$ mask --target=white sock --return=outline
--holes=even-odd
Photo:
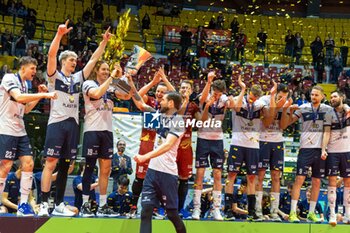
[[[345,208],[345,213],[347,217],[350,217],[350,187],[344,187],[343,200],[343,204]]]
[[[256,203],[255,208],[257,211],[261,211],[262,209],[262,205],[263,191],[256,191]]]
[[[330,211],[330,214],[333,215],[335,215],[336,198],[336,187],[332,187],[328,186],[328,194],[327,194]]]
[[[200,209],[201,205],[201,200],[202,190],[196,189],[194,191],[194,195],[193,199],[194,209]]]
[[[82,197],[82,204],[83,204],[89,201],[89,195],[87,195],[83,194]]]
[[[32,187],[33,179],[33,172],[23,172],[22,170],[21,174],[20,187],[20,191],[21,195],[20,196],[20,204],[27,203],[28,201],[28,197],[30,193]]]
[[[291,200],[291,212],[296,212],[296,211],[298,200]]]
[[[106,194],[104,195],[100,195],[99,198],[99,202],[100,206],[104,206],[106,204],[107,200],[107,195]]]
[[[309,215],[310,213],[314,213],[315,212],[316,202],[314,201],[310,201],[309,211]]]
[[[213,193],[213,204],[214,208],[220,208],[221,204],[221,191],[218,191],[214,190]]]
[[[6,178],[0,178],[0,202],[1,204],[2,194],[3,193],[6,183]]]
[[[278,209],[279,207],[280,197],[280,193],[274,192],[272,192],[270,193],[271,197],[271,213],[275,213]]]

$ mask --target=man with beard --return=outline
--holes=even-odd
[[[180,143],[177,154],[178,154],[177,161],[179,176],[179,186],[178,190],[179,202],[178,210],[181,211],[183,209],[187,194],[188,190],[188,180],[192,175],[193,156],[192,145],[192,126],[188,125]],[[193,84],[188,80],[182,80],[180,88],[180,92],[183,101],[182,106],[178,113],[184,116],[185,121],[189,120],[190,121],[193,119],[200,120],[201,116],[199,108],[194,102],[190,101],[190,96],[193,91]]]
[[[175,89],[168,80],[164,72],[163,68],[160,68],[158,72],[155,74],[154,78],[150,83],[143,87],[138,91],[138,94],[142,99],[145,104],[140,106],[139,109],[142,111],[147,111],[151,110],[147,107],[150,107],[156,110],[160,109],[160,102],[167,91],[175,91]],[[132,194],[133,192],[132,201],[132,207],[128,217],[132,218],[136,218],[136,213],[138,200],[142,190],[144,177],[145,178],[148,167],[148,159],[142,163],[136,163],[136,173],[135,178],[132,185]],[[139,155],[143,155],[153,150],[156,135],[156,131],[152,129],[143,128],[141,133]],[[155,98],[148,95],[147,94],[150,89],[158,84],[156,89]]]
[[[178,214],[178,189],[177,185],[178,181],[178,171],[176,161],[178,147],[184,132],[184,128],[180,126],[180,124],[175,125],[174,123],[183,121],[182,117],[176,114],[179,109],[180,109],[182,100],[180,95],[176,92],[167,92],[162,98],[160,102],[161,113],[163,113],[163,119],[161,122],[161,126],[157,131],[156,140],[154,150],[143,155],[135,155],[134,160],[138,163],[143,163],[146,161],[150,160],[142,191],[142,199],[141,201],[142,207],[140,233],[152,233],[152,216],[153,208],[157,206],[161,202],[165,206],[169,220],[173,223],[177,233],[186,233],[186,229],[184,224]]]
[[[307,221],[312,222],[320,222],[315,213],[315,209],[319,194],[321,180],[325,175],[325,161],[321,160],[323,128],[331,125],[330,119],[331,107],[321,103],[325,96],[324,97],[323,89],[319,86],[314,86],[311,91],[311,103],[307,103],[300,106],[298,110],[294,112],[295,108],[291,105],[291,114],[288,116],[286,111],[283,112],[282,117],[283,124],[291,124],[295,122],[300,118],[302,122],[302,127],[300,139],[301,144],[297,161],[297,169],[296,176],[292,191],[291,210],[289,217],[289,222],[300,222],[297,216],[296,210],[298,201],[300,194],[301,187],[304,182],[310,167],[312,168],[312,186],[310,202],[309,213],[307,216]]]
[[[331,95],[330,99],[333,110],[331,113],[331,126],[325,127],[323,136],[322,153],[322,159],[326,161],[326,169],[328,177],[328,200],[330,211],[329,224],[333,226],[337,225],[337,217],[335,210],[337,195],[336,187],[337,183],[337,176],[340,174],[344,182],[343,204],[345,207],[345,215],[343,219],[343,223],[350,224],[350,171],[350,146],[349,142],[350,134],[350,116],[347,112],[349,107],[344,104],[345,95],[338,91],[333,91]]]
[[[44,152],[46,159],[42,175],[41,189],[42,201],[38,215],[41,216],[48,216],[48,201],[50,193],[51,181],[51,177],[58,162],[58,170],[56,187],[55,206],[54,210],[51,214],[61,216],[73,216],[76,214],[69,210],[64,203],[64,197],[70,161],[76,159],[77,148],[79,141],[79,97],[81,90],[81,86],[86,78],[89,77],[96,63],[103,53],[108,41],[111,37],[108,28],[103,37],[103,39],[98,47],[82,71],[73,74],[77,64],[77,54],[72,51],[66,50],[60,53],[58,59],[61,66],[61,70],[57,70],[57,54],[62,37],[70,32],[74,28],[68,28],[69,19],[65,24],[59,25],[55,36],[50,46],[48,53],[47,73],[49,90],[56,90],[58,94],[58,101],[51,101],[50,115],[47,128]]]
[[[282,126],[281,123],[282,109],[285,110],[291,105],[293,101],[291,98],[287,101],[289,90],[285,84],[280,84],[277,86],[276,103],[276,107],[274,121],[266,127],[261,123],[261,131],[259,141],[259,152],[258,175],[258,182],[256,188],[256,213],[262,220],[262,211],[263,183],[267,167],[271,168],[270,169],[272,183],[271,188],[271,220],[276,221],[282,221],[278,215],[278,211],[280,194],[280,176],[283,169],[284,160],[283,143],[284,140],[283,135],[283,131],[287,126]],[[258,100],[263,101],[268,108],[270,104],[271,95],[265,95]]]
[[[113,179],[113,190],[117,190],[119,177],[124,176],[130,175],[134,172],[133,171],[131,164],[131,158],[128,156],[124,154],[124,153],[126,146],[126,142],[123,140],[119,140],[116,145],[117,145],[117,151],[118,152],[113,155],[112,164],[112,168],[111,175],[110,175]]]

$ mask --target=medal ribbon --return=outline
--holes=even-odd
[[[65,76],[63,72],[59,71],[59,73],[63,76],[65,80],[69,85],[69,87],[68,94],[73,95],[74,91],[74,86],[73,77],[71,76]],[[70,77],[70,81],[69,79]]]
[[[22,80],[18,72],[16,75],[21,85],[21,89],[20,87],[21,93],[26,93],[26,84],[22,82]]]
[[[335,113],[335,114],[340,125],[341,130],[342,129],[344,125],[345,121],[345,114],[344,110],[342,113],[342,117],[341,120],[335,108],[333,109]]]
[[[320,108],[320,104],[318,107],[316,111],[316,113],[313,108],[312,104],[311,102],[311,107],[312,113],[313,123],[315,123],[317,119]]]
[[[245,97],[246,101],[248,114],[248,118],[251,122],[252,120],[254,116],[253,117],[254,113],[253,115],[254,111],[254,102],[251,106],[248,100],[248,97],[247,96]]]

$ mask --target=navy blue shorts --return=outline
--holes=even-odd
[[[109,131],[89,131],[84,133],[83,144],[82,156],[88,158],[95,158],[112,159],[113,155],[113,133]]]
[[[276,170],[283,171],[284,157],[283,146],[283,142],[268,142],[260,141],[259,158],[258,168],[261,169],[265,169],[270,168],[270,170]]]
[[[142,193],[141,204],[142,206],[146,205],[159,206],[159,202],[167,209],[178,209],[178,177],[170,174],[158,171],[148,168],[143,184]]]
[[[245,162],[247,170],[247,174],[250,175],[256,175],[257,173],[259,158],[259,149],[242,147],[233,145],[231,145],[229,153],[229,156],[227,160],[228,168],[228,172],[234,172],[238,173],[243,163],[244,162]]]
[[[209,167],[209,162],[208,157],[210,157],[210,164],[212,168],[215,168],[222,169],[224,160],[224,153],[223,140],[209,140],[205,139],[197,138],[196,155],[196,168],[204,168]]]
[[[47,126],[47,130],[45,143],[44,152],[45,156],[56,158],[75,159],[77,154],[77,148],[79,141],[79,127],[74,118],[69,118],[65,120],[60,122],[50,124]]]
[[[326,162],[327,172],[327,176],[337,176],[340,174],[341,177],[346,178],[350,177],[350,152],[345,152],[343,153],[329,153]]]
[[[18,137],[16,136],[4,135],[0,135],[0,160],[15,160],[19,157],[22,156],[31,156],[33,155],[32,148],[30,144],[30,141],[27,135]]]
[[[297,175],[306,176],[310,167],[312,168],[312,177],[317,178],[324,178],[325,176],[326,161],[321,159],[321,149],[319,148],[300,148],[299,153],[297,161]]]

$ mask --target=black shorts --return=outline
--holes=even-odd
[[[283,171],[284,157],[283,146],[283,142],[268,142],[260,141],[259,158],[258,168],[261,169],[266,169],[269,167],[271,171],[276,170]]]
[[[223,140],[209,140],[205,139],[197,138],[196,155],[196,168],[204,168],[209,167],[209,162],[208,157],[210,157],[210,164],[212,168],[215,168],[222,169],[224,160],[224,153]]]
[[[231,145],[229,153],[229,156],[227,160],[228,166],[228,172],[234,172],[238,173],[243,163],[244,162],[245,162],[247,170],[247,174],[250,175],[256,175],[257,173],[258,164],[259,160],[259,149],[253,148],[248,148],[239,146]]]
[[[1,133],[0,138],[0,160],[16,160],[18,157],[23,156],[31,156],[33,155],[32,148],[30,144],[30,141],[27,135],[18,137],[17,136],[3,135]]]
[[[159,202],[167,209],[178,209],[178,177],[174,175],[158,171],[148,168],[143,184],[142,193],[141,204],[142,206],[146,205],[159,206]]]
[[[71,159],[75,159],[77,154],[77,148],[79,141],[79,127],[74,118],[69,118],[65,120],[60,122],[50,124],[47,126],[47,130],[45,144],[44,154],[49,157]]]
[[[320,148],[300,148],[299,153],[297,161],[297,175],[306,176],[307,176],[309,168],[312,167],[312,177],[317,178],[324,178],[325,175],[326,161],[321,159],[321,152],[322,152]]]
[[[327,172],[327,176],[337,176],[340,174],[341,177],[346,178],[350,177],[350,152],[345,152],[343,153],[329,153],[326,162]]]
[[[112,159],[113,155],[113,133],[109,131],[89,131],[84,133],[83,144],[82,156],[86,158],[95,158]]]

